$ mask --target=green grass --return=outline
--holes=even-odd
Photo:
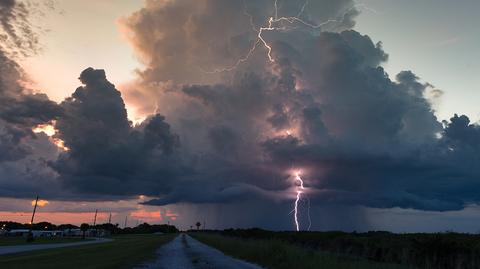
[[[277,240],[244,239],[204,233],[193,233],[191,235],[202,242],[220,250],[228,255],[260,265],[267,268],[284,269],[298,268],[305,269],[404,269],[409,268],[398,265],[373,262],[358,258],[330,254],[309,248],[305,248],[293,245],[283,241]]]
[[[0,237],[0,246],[22,245],[29,244],[45,244],[64,243],[68,243],[82,241],[82,239],[80,238],[68,237],[43,237],[37,238],[32,242],[27,242],[25,237]]]
[[[114,241],[106,243],[55,249],[51,250],[35,251],[23,253],[6,255],[0,255],[0,268],[4,269],[11,268],[20,268],[25,269],[34,268],[39,269],[43,268],[47,269],[64,268],[74,269],[105,268],[119,269],[124,268],[130,268],[135,265],[154,258],[156,249],[173,239],[175,235],[125,235],[121,236],[113,237]]]

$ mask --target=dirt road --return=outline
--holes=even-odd
[[[157,259],[153,262],[136,267],[134,269],[207,269],[261,269],[261,267],[227,256],[221,252],[198,241],[187,235],[183,234],[178,236],[169,243],[161,247],[157,252]]]

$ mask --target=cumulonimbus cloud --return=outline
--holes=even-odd
[[[352,1],[315,1],[308,4],[301,18],[313,24],[329,20],[337,22],[317,30],[298,23],[290,30],[267,32],[264,37],[272,48],[274,63],[268,62],[266,48],[258,46],[248,60],[229,72],[208,72],[231,66],[248,52],[257,37],[259,27],[264,26],[270,16],[274,16],[273,1],[199,1],[197,5],[187,5],[187,1],[151,2],[144,8],[123,20],[124,28],[140,57],[145,60],[146,68],[140,72],[140,80],[131,97],[127,91],[127,101],[150,110],[154,104],[179,134],[186,153],[202,152],[197,171],[200,182],[211,192],[204,201],[224,200],[221,192],[236,183],[250,184],[272,193],[289,188],[288,174],[293,167],[304,170],[307,184],[318,203],[360,204],[375,207],[400,207],[433,210],[460,209],[475,200],[462,186],[478,189],[472,178],[477,177],[479,171],[467,169],[456,160],[461,149],[449,146],[452,126],[457,126],[460,116],[442,126],[425,95],[432,85],[419,82],[419,78],[411,71],[400,72],[393,81],[381,66],[388,58],[380,43],[376,44],[368,37],[351,29],[356,10]],[[194,188],[180,188],[176,194],[150,202],[158,204],[186,201],[201,202]],[[303,6],[302,1],[277,1],[278,16],[295,16]],[[478,130],[476,125],[463,124],[463,129]]]
[[[263,37],[272,49],[273,62],[268,59],[268,49],[260,43],[249,53],[258,40],[258,32],[276,12],[272,1],[179,0],[175,1],[147,1],[145,7],[122,20],[122,26],[134,49],[145,65],[135,83],[121,93],[107,79],[105,71],[91,68],[84,70],[79,77],[83,85],[61,104],[44,109],[50,102],[41,96],[21,95],[24,103],[33,98],[37,105],[45,113],[9,113],[20,109],[0,111],[3,121],[28,126],[55,119],[58,139],[62,139],[69,150],[46,162],[48,170],[56,175],[56,186],[75,197],[84,195],[93,199],[112,199],[143,194],[156,197],[145,204],[160,205],[180,203],[226,203],[260,199],[286,201],[293,186],[292,170],[301,170],[309,196],[314,204],[360,205],[379,208],[399,207],[441,211],[459,210],[472,203],[478,203],[480,126],[470,123],[466,116],[453,116],[449,122],[439,122],[425,93],[433,86],[423,82],[411,71],[404,71],[391,78],[382,67],[389,57],[380,44],[352,29],[357,10],[353,1],[310,1],[302,13],[303,1],[278,1],[277,16],[297,16],[311,25],[332,21],[322,27],[312,27],[304,23],[280,23],[278,31],[267,31]],[[124,100],[144,112],[148,119],[136,126],[128,121]],[[21,142],[17,142],[12,149],[20,149]],[[248,55],[248,59],[234,64]]]

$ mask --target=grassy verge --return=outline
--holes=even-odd
[[[160,246],[168,242],[173,239],[175,235],[126,235],[114,237],[112,242],[106,243],[64,248],[7,255],[0,255],[0,268],[4,269],[11,268],[21,268],[25,269],[34,268],[40,269],[42,268],[49,269],[62,268],[77,269],[103,268],[107,269],[112,268],[118,269],[125,268],[129,268],[143,261],[149,260],[155,258],[155,250]]]
[[[37,238],[32,242],[27,242],[25,237],[0,237],[0,246],[22,245],[29,244],[45,244],[64,243],[68,243],[82,241],[82,239],[80,238],[68,237],[41,237]]]
[[[193,233],[192,236],[204,243],[220,250],[226,254],[240,259],[252,262],[267,268],[284,269],[298,268],[307,269],[404,269],[407,268],[399,265],[380,263],[344,256],[337,256],[308,248],[304,248],[297,246],[278,240],[273,239],[269,240],[245,239],[223,236],[215,234],[197,233]]]

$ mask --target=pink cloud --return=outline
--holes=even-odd
[[[162,215],[160,211],[148,211],[141,209],[143,210],[139,210],[131,212],[130,215],[131,216],[135,218],[142,219],[146,219],[163,220]]]

